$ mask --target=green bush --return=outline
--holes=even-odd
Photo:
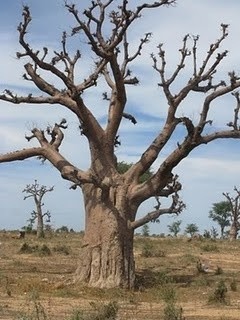
[[[41,246],[37,252],[40,256],[47,256],[51,255],[51,251],[49,247],[48,246],[44,244],[42,247]]]
[[[235,278],[233,278],[230,283],[230,287],[231,291],[232,291],[236,292],[237,290],[237,282]]]
[[[176,292],[173,287],[168,286],[164,286],[162,292],[162,297],[165,302],[168,303],[172,304],[176,302]]]
[[[220,280],[217,285],[217,286],[214,291],[214,292],[209,298],[209,302],[212,303],[216,303],[227,304],[227,287],[224,281],[225,280]]]
[[[84,312],[81,310],[75,310],[71,316],[66,320],[113,320],[117,319],[118,307],[117,303],[114,301],[112,302],[107,303],[109,304],[104,304],[92,302],[90,304],[92,308],[93,309],[88,312]]]
[[[173,278],[168,275],[167,272],[163,271],[158,271],[160,272],[156,272],[155,278],[156,284],[161,285],[161,286],[167,284],[172,283],[174,282]]]
[[[141,255],[146,258],[151,257],[164,257],[166,256],[166,252],[165,251],[156,249],[151,241],[145,241],[143,245]]]
[[[219,250],[216,244],[211,244],[213,243],[209,244],[210,243],[206,244],[202,246],[201,245],[201,250],[205,251],[206,252],[219,252]]]
[[[57,245],[55,248],[54,246],[52,250],[57,253],[67,255],[71,254],[70,253],[70,251],[68,247],[64,245]]]
[[[19,251],[19,253],[24,254],[30,254],[34,253],[39,255],[42,256],[46,256],[51,255],[51,251],[48,246],[44,244],[45,245],[40,246],[40,247],[37,245],[30,246],[29,244],[25,243],[23,243]]]
[[[107,304],[103,304],[92,302],[90,304],[94,310],[94,313],[89,320],[113,320],[117,319],[118,307],[118,306],[117,302],[113,301],[111,301]]]
[[[145,242],[143,246],[141,255],[146,258],[148,257],[152,257],[153,255],[153,246],[151,242]]]
[[[223,274],[223,269],[220,267],[218,265],[215,271],[215,275],[219,275]]]
[[[69,231],[68,227],[67,226],[63,226],[57,229],[56,230],[55,232],[58,233],[68,233]]]
[[[19,251],[19,253],[21,253],[26,254],[31,253],[33,252],[33,248],[25,242],[24,242],[21,247]]]
[[[163,320],[184,320],[185,318],[183,316],[183,310],[182,308],[175,305],[175,303],[169,302],[164,309],[164,313]]]
[[[163,289],[162,296],[166,304],[166,305],[163,312],[164,312],[163,320],[184,320],[183,313],[183,309],[180,307],[176,305],[176,292],[174,288],[169,286],[164,286]]]
[[[18,320],[46,320],[50,319],[48,316],[44,307],[41,303],[39,299],[39,295],[37,291],[33,290],[28,295],[28,299],[26,302],[27,311],[20,311],[16,318]]]

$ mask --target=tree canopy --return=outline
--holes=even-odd
[[[224,235],[224,229],[229,226],[230,226],[231,216],[231,207],[229,201],[220,201],[222,202],[214,203],[213,202],[212,208],[209,213],[209,218],[218,223],[221,229],[221,236],[223,239]]]

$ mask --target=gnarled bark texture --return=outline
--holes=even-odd
[[[229,235],[229,240],[232,241],[237,239],[238,231],[239,230],[238,225],[234,222],[233,222],[230,228]]]
[[[37,238],[43,238],[45,237],[44,230],[43,214],[42,211],[41,204],[38,203],[36,206],[37,208],[37,213],[36,211],[37,218],[36,216],[37,220]]]
[[[79,281],[83,281],[94,287],[107,288],[117,287],[132,288],[134,284],[135,273],[133,251],[133,229],[128,227],[128,216],[129,212],[126,212],[126,203],[114,206],[111,200],[102,199],[103,195],[101,190],[90,186],[83,187],[86,214],[85,231],[81,252],[80,262],[75,275],[75,280]]]
[[[231,225],[229,233],[229,240],[232,241],[237,239],[239,228],[240,230],[240,191],[235,185],[234,190],[236,193],[236,195],[234,196],[230,196],[230,194],[225,192],[223,194],[226,198],[229,204],[230,208],[231,216],[230,215],[231,221]]]

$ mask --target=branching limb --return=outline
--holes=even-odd
[[[4,154],[0,154],[0,163],[16,161],[19,160],[19,161],[34,157],[41,156],[43,156],[44,152],[42,148],[40,147],[38,148],[31,148],[19,150],[12,152]]]
[[[22,53],[17,53],[17,57],[29,56],[33,61],[35,64],[35,70],[38,66],[39,67],[44,70],[49,71],[53,74],[55,75],[62,80],[67,87],[67,88],[71,89],[72,87],[72,80],[61,71],[57,68],[55,67],[53,63],[49,63],[45,62],[44,58],[45,58],[47,54],[47,50],[45,47],[43,57],[41,58],[38,57],[39,53],[39,51],[35,52],[31,49],[29,45],[25,40],[25,36],[27,32],[27,29],[31,21],[31,15],[28,6],[24,6],[23,11],[23,22],[20,23],[18,27],[19,35],[19,42],[26,52]]]
[[[42,217],[46,217],[46,222],[48,222],[48,224],[51,220],[51,214],[49,210],[48,210],[42,214]]]
[[[228,25],[226,24],[221,24],[221,29],[222,33],[220,38],[210,45],[207,55],[200,68],[199,67],[198,76],[201,76],[202,80],[206,80],[210,77],[216,72],[216,68],[224,57],[227,55],[228,51],[225,51],[221,53],[218,53],[217,56],[211,66],[206,70],[207,67],[210,60],[216,52],[219,47],[223,41],[227,38],[228,34]]]
[[[137,58],[141,54],[144,44],[148,43],[150,38],[152,34],[150,33],[146,33],[144,37],[140,39],[140,43],[135,53],[130,56],[129,57],[129,52],[128,47],[129,49],[129,44],[127,38],[127,34],[125,33],[123,37],[123,50],[124,54],[123,61],[121,68],[121,72],[124,78],[124,83],[127,84],[131,84],[135,85],[139,83],[138,79],[135,77],[131,77],[131,72],[129,68],[128,69],[128,64]]]
[[[195,36],[191,37],[188,35],[185,36],[183,40],[183,45],[181,49],[179,49],[181,56],[179,63],[172,75],[167,80],[166,75],[166,63],[165,52],[161,43],[158,47],[158,54],[160,61],[160,65],[158,65],[158,60],[154,54],[151,55],[153,62],[153,68],[159,73],[161,81],[158,85],[162,87],[169,104],[174,106],[175,110],[178,106],[189,93],[190,91],[207,92],[212,89],[216,89],[221,86],[225,85],[225,81],[220,81],[217,85],[212,84],[213,76],[222,60],[226,57],[228,52],[224,51],[220,53],[216,53],[221,43],[225,40],[228,35],[227,29],[228,25],[222,24],[221,26],[222,30],[222,34],[220,38],[210,45],[209,51],[207,53],[206,57],[198,69],[197,62],[197,43],[199,39],[199,36]],[[173,96],[170,89],[171,84],[174,82],[179,75],[180,71],[184,68],[187,62],[187,58],[192,55],[193,57],[193,75],[186,86]],[[188,41],[192,39],[193,41],[193,45],[192,50],[188,49]],[[207,85],[203,82],[208,81]],[[214,61],[211,64],[211,59]],[[214,58],[215,53],[216,57]]]
[[[117,11],[111,10],[110,6],[114,1],[107,1],[104,3],[101,1],[93,1],[88,9],[83,12],[83,18],[79,13],[75,5],[65,3],[68,10],[74,17],[78,25],[72,30],[72,34],[81,33],[85,35],[92,50],[103,64],[103,68],[95,73],[84,83],[78,87],[78,91],[92,85],[98,76],[99,72],[103,72],[105,78],[112,91],[108,125],[106,129],[107,140],[113,144],[121,120],[126,101],[125,84],[138,84],[137,77],[130,77],[130,72],[127,68],[128,63],[134,60],[141,52],[143,45],[149,40],[150,33],[146,34],[140,41],[139,46],[134,54],[130,56],[128,52],[127,31],[134,20],[136,20],[144,9],[156,8],[165,5],[175,4],[175,1],[162,1],[139,5],[134,10],[128,9],[128,1],[123,0]],[[106,38],[104,30],[107,11],[110,12],[110,22],[113,26],[112,32],[110,36]],[[119,51],[118,45],[123,41],[123,46],[124,60],[120,68],[117,58]],[[107,61],[111,74],[109,73],[108,68],[104,65]]]
[[[51,96],[55,96],[60,93],[54,86],[48,83],[48,82],[38,75],[35,68],[33,68],[32,64],[28,63],[24,66],[24,67],[30,77],[34,83],[41,91],[46,93],[50,95]]]
[[[169,182],[167,184],[165,188],[161,189],[155,193],[156,197],[167,197],[172,194],[179,192],[182,188],[182,186],[180,182],[178,180],[178,175],[171,175],[170,179],[169,177]]]
[[[134,164],[126,173],[126,177],[130,182],[135,176],[139,177],[147,170],[148,170],[157,158],[160,152],[167,143],[169,140],[177,125],[181,120],[174,118],[172,113],[170,111],[169,113],[166,122],[162,130],[159,134],[152,142],[149,146],[143,153],[139,161]],[[139,188],[142,188],[142,184],[141,187]]]
[[[165,124],[160,134],[155,139],[142,155],[140,161],[131,167],[126,175],[131,179],[135,176],[143,173],[146,169],[150,167],[155,160],[162,149],[168,141],[176,127],[180,122],[184,124],[187,130],[188,135],[182,144],[178,144],[178,148],[182,147],[182,150],[175,150],[171,156],[167,160],[167,168],[169,164],[169,161],[173,161],[170,170],[194,148],[200,144],[207,143],[218,138],[239,138],[238,116],[239,112],[239,102],[234,112],[234,120],[227,125],[233,127],[234,131],[220,131],[203,137],[202,132],[207,124],[212,124],[212,120],[207,118],[210,106],[213,100],[234,90],[240,87],[240,78],[233,72],[229,72],[230,82],[228,86],[225,81],[221,81],[217,84],[213,84],[213,76],[221,62],[227,54],[227,50],[220,53],[217,52],[220,45],[228,35],[227,30],[227,25],[221,24],[222,33],[220,38],[211,45],[203,62],[198,69],[197,62],[197,47],[198,37],[193,37],[193,46],[192,50],[188,50],[187,43],[191,38],[187,35],[183,40],[183,45],[180,50],[181,56],[180,61],[176,69],[168,79],[166,77],[166,63],[165,52],[160,44],[158,48],[159,50],[158,54],[160,61],[159,66],[157,57],[152,55],[154,69],[159,73],[161,81],[160,86],[162,87],[169,105],[168,112]],[[175,115],[177,108],[190,91],[194,91],[206,93],[212,90],[204,101],[203,106],[198,125],[194,126],[193,122],[187,117],[176,118]],[[189,81],[186,86],[175,95],[171,94],[170,86],[177,78],[180,72],[185,66],[186,60],[191,53],[193,56],[193,76]],[[144,186],[140,186],[139,190]]]
[[[186,206],[179,198],[179,196],[177,192],[173,195],[172,196],[172,201],[171,205],[167,208],[161,208],[161,206],[155,210],[151,212],[150,212],[143,217],[139,219],[129,223],[129,227],[133,229],[135,229],[142,226],[147,223],[152,221],[156,221],[161,215],[168,214],[180,214]]]
[[[58,97],[54,96],[55,97],[36,96],[32,96],[32,94],[30,94],[27,96],[18,96],[14,94],[10,90],[6,89],[5,92],[5,94],[0,95],[0,100],[16,104],[26,103],[37,104],[55,104],[59,103]]]
[[[52,130],[51,129],[50,127],[47,128],[47,132],[51,137],[50,145],[51,144],[57,151],[63,140],[64,136],[63,131],[60,129],[67,129],[67,125],[65,125],[66,123],[66,119],[62,119],[60,123],[58,125],[56,122]]]
[[[77,93],[81,94],[83,91],[93,86],[96,86],[97,84],[97,80],[100,74],[103,73],[104,73],[104,69],[107,63],[107,61],[103,59],[96,63],[96,67],[93,73],[92,73],[87,77],[89,78],[84,79],[84,81],[80,84],[76,86],[76,89]]]
[[[233,92],[232,95],[236,98],[237,104],[235,109],[234,110],[234,118],[232,122],[227,123],[228,126],[233,128],[235,130],[239,131],[240,129],[238,121],[239,117],[240,103],[240,101],[239,92]]]
[[[4,162],[8,162],[27,159],[28,158],[37,157],[41,159],[46,159],[53,164],[53,165],[60,173],[63,178],[72,182],[78,185],[85,183],[96,183],[96,182],[92,173],[83,171],[77,168],[65,159],[59,152],[59,148],[63,140],[64,135],[61,129],[65,129],[67,126],[65,125],[66,121],[64,118],[60,123],[55,125],[52,129],[48,128],[47,132],[51,137],[50,142],[45,136],[44,131],[37,128],[32,129],[32,135],[25,137],[29,141],[36,138],[41,146],[42,147],[36,148],[29,148],[20,150],[5,154],[0,155],[0,163]]]
[[[159,44],[158,47],[158,56],[160,60],[160,66],[158,66],[158,60],[154,54],[150,54],[153,62],[153,68],[159,73],[161,81],[158,85],[162,87],[168,102],[170,106],[172,106],[173,100],[173,96],[170,90],[171,85],[175,80],[179,74],[181,70],[185,67],[185,63],[186,59],[191,53],[187,47],[187,42],[189,38],[189,37],[188,33],[183,39],[183,44],[182,48],[178,49],[181,55],[180,61],[176,69],[173,73],[172,76],[168,79],[167,80],[165,76],[166,70],[166,64],[167,64],[165,56],[165,51],[163,48],[163,44]]]
[[[46,193],[51,192],[54,190],[54,186],[50,187],[48,187],[44,185],[40,186],[36,179],[34,183],[35,184],[27,184],[27,185],[23,190],[22,192],[24,192],[27,194],[24,198],[24,200],[25,200],[30,197],[37,197],[38,200],[43,206],[42,201],[41,203],[43,197]]]
[[[180,191],[182,187],[181,183],[178,180],[178,175],[174,175],[170,172],[172,168],[168,168],[165,172],[166,167],[165,163],[160,166],[160,167],[147,181],[143,183],[138,185],[132,189],[131,195],[131,199],[135,199],[136,200],[141,199],[142,202],[152,196],[159,197],[167,197],[175,193]],[[178,151],[182,153],[182,150]]]
[[[198,136],[203,132],[204,126],[207,123],[208,119],[207,119],[210,106],[212,102],[213,101],[219,97],[231,92],[235,89],[239,88],[240,86],[240,79],[236,78],[235,73],[234,75],[234,79],[230,78],[230,85],[222,87],[216,90],[207,96],[204,101],[202,110],[199,122],[196,128],[196,134],[198,134]],[[213,134],[215,135],[209,135],[204,137],[204,143],[210,142],[212,139],[220,138],[222,134],[224,138],[227,133],[227,136],[231,135],[231,134],[236,137],[239,135],[239,127],[237,124],[238,122],[239,108],[238,93],[233,93],[237,101],[237,106],[234,111],[234,117],[233,121],[228,123],[227,125],[234,128],[234,131],[226,131],[215,133]]]
[[[59,53],[55,51],[54,50],[55,56],[52,60],[52,65],[56,65],[57,63],[61,61],[64,65],[65,67],[65,71],[67,74],[67,78],[71,80],[72,84],[74,83],[74,72],[75,66],[77,62],[81,57],[81,55],[80,50],[77,50],[73,58],[71,58],[68,52],[66,47],[66,43],[67,35],[65,31],[64,31],[62,35],[62,51]]]

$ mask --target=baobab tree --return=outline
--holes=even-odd
[[[231,220],[230,225],[229,237],[230,241],[238,239],[237,238],[238,232],[240,228],[240,191],[235,185],[234,190],[236,193],[235,197],[230,195],[229,193],[223,193],[224,197],[226,198],[229,205],[230,219]]]
[[[51,215],[49,211],[49,210],[43,212],[42,207],[44,206],[43,199],[43,198],[46,194],[46,193],[54,191],[54,187],[48,187],[44,185],[40,186],[37,181],[36,179],[35,181],[32,185],[28,184],[25,189],[21,192],[23,192],[27,194],[28,195],[24,196],[24,200],[28,199],[29,198],[33,198],[36,208],[37,209],[32,211],[30,220],[31,226],[36,220],[37,222],[37,237],[39,238],[43,238],[44,236],[44,220],[45,218],[47,222],[50,222]]]
[[[89,69],[89,75],[82,75],[80,66],[84,59],[79,49],[74,53],[68,48],[68,32],[63,32],[60,51],[51,51],[47,48],[33,48],[28,40],[29,26],[32,20],[29,7],[23,6],[23,19],[18,28],[21,51],[17,52],[17,57],[26,61],[24,79],[39,89],[43,94],[38,96],[31,92],[25,96],[20,96],[8,89],[0,96],[1,101],[16,104],[61,105],[77,118],[81,134],[88,140],[90,159],[89,169],[84,171],[61,154],[61,146],[64,141],[64,131],[68,127],[65,119],[46,130],[35,127],[26,139],[38,141],[38,146],[15,151],[0,156],[0,162],[14,161],[37,157],[50,162],[60,173],[63,179],[70,181],[72,189],[80,188],[83,194],[85,209],[85,232],[79,265],[74,279],[96,287],[133,287],[135,276],[133,246],[134,231],[148,222],[157,220],[162,214],[179,214],[185,207],[178,194],[182,187],[174,170],[182,160],[198,147],[223,138],[240,138],[238,116],[240,103],[238,94],[235,90],[240,87],[240,81],[235,72],[230,72],[224,81],[215,76],[221,63],[227,55],[227,51],[219,49],[228,35],[228,25],[222,24],[220,37],[210,45],[203,61],[198,60],[198,37],[184,36],[179,52],[179,62],[173,72],[167,68],[167,55],[161,43],[149,58],[152,62],[153,70],[159,78],[158,86],[162,93],[161,104],[166,106],[166,116],[155,137],[143,151],[138,160],[124,172],[118,172],[118,160],[115,152],[120,143],[119,130],[121,123],[126,119],[137,125],[136,115],[129,112],[127,102],[129,87],[140,84],[137,74],[132,74],[132,67],[136,60],[140,57],[151,37],[151,33],[146,33],[135,47],[129,40],[130,34],[139,19],[144,19],[141,13],[151,9],[157,10],[164,6],[175,4],[175,0],[138,1],[135,7],[127,1],[100,0],[90,2],[90,7],[82,12],[73,4],[64,4],[75,22],[71,34],[84,48],[84,54],[88,50],[87,55],[95,58],[95,66]],[[219,98],[233,92],[234,106],[232,116],[224,128],[219,129],[209,115],[213,102],[215,106]],[[106,109],[106,124],[95,115],[96,108],[87,100],[89,90],[99,86],[105,82],[103,97]],[[200,95],[202,99],[200,114],[193,119],[185,115],[182,108],[184,99],[195,94]],[[156,198],[157,202],[154,210],[139,218],[138,207],[149,198]],[[184,134],[168,154],[163,151],[180,127]],[[155,165],[155,170],[146,180],[142,181],[142,175]],[[169,202],[164,206],[160,202],[161,197],[169,198]],[[158,159],[164,156],[164,160],[159,164]],[[135,103],[141,103],[136,95]],[[50,83],[51,78],[57,79]]]

